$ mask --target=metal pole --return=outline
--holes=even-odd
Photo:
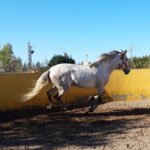
[[[131,57],[130,55],[131,59],[131,68],[134,68],[133,57],[133,46],[132,48],[131,46],[130,51]]]
[[[150,54],[149,56],[149,69],[150,67]]]
[[[32,50],[31,51],[32,47],[32,45],[31,47],[30,42],[28,42],[28,70],[31,70],[32,68],[32,52],[31,54]]]
[[[88,54],[86,54],[86,60],[88,63]]]

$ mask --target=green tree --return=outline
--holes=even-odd
[[[21,58],[18,57],[18,58],[14,56],[12,48],[12,45],[9,43],[7,43],[7,45],[6,43],[0,51],[0,59],[2,64],[2,68],[6,71],[4,72],[13,72],[18,71],[20,70],[22,65],[22,61]]]
[[[37,69],[40,69],[41,67],[41,63],[38,61],[37,61],[35,66],[36,66]]]
[[[11,60],[13,56],[12,45],[10,43],[6,43],[8,44],[4,45],[0,52],[0,59],[2,62],[2,66],[6,72],[9,72],[11,69]]]
[[[11,70],[12,72],[16,72],[21,71],[22,65],[22,61],[20,57],[16,58],[18,57],[13,56],[11,60],[11,64],[10,67],[11,65]]]
[[[28,66],[26,62],[25,62],[22,67],[22,71],[27,71],[28,70]]]
[[[133,57],[131,61],[132,65],[132,67],[136,69],[149,68],[150,66],[150,56],[146,56],[148,55],[141,57]]]
[[[57,64],[66,63],[68,63],[75,64],[75,60],[70,56],[70,58],[67,53],[64,53],[64,55],[54,55],[51,59],[48,65],[51,67]]]

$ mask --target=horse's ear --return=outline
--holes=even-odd
[[[118,51],[119,56],[120,55],[124,54],[124,51],[121,49],[122,50]]]
[[[126,54],[127,53],[127,49],[123,52]]]
[[[123,50],[122,49],[120,53],[122,54],[126,54],[127,53],[127,49]]]
[[[120,54],[120,58],[123,59],[127,52],[127,48],[126,50],[121,50]]]

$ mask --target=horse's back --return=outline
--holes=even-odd
[[[72,64],[59,64],[55,66],[54,66],[50,69],[51,75],[52,80],[57,82],[63,82],[65,84],[69,83],[67,84],[71,85],[69,84],[74,84],[78,86],[85,87],[94,87],[95,85],[96,80],[94,72],[89,66],[78,65]]]
[[[50,68],[50,71],[53,72],[57,72],[62,73],[70,71],[70,70],[76,66],[75,64],[69,64],[61,63],[63,64],[58,64]]]
[[[60,64],[56,65],[50,68],[50,77],[52,81],[57,80],[57,83],[60,79],[61,81],[63,77],[63,80],[65,78],[69,78],[71,74],[72,70],[73,69],[75,65],[73,64]]]
[[[58,72],[57,73],[59,72],[59,74],[63,74],[68,72],[72,73],[70,72],[92,72],[91,68],[88,66],[74,64],[62,63],[63,64],[59,64],[54,66],[50,68],[50,72],[56,72],[54,73]]]

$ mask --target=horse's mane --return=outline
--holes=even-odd
[[[114,50],[108,53],[104,53],[99,56],[96,60],[95,62],[94,60],[94,62],[90,64],[90,67],[96,66],[98,64],[103,61],[108,60],[106,59],[111,59],[113,57],[117,54],[121,52],[118,52],[120,51]]]

